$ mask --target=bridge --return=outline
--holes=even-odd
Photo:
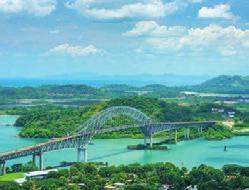
[[[153,135],[160,132],[167,131],[174,131],[174,137],[176,144],[177,142],[177,131],[180,129],[185,129],[184,135],[186,139],[189,139],[190,132],[190,128],[198,128],[198,132],[202,134],[203,127],[213,126],[216,122],[212,121],[194,122],[160,122],[162,123],[155,122],[143,113],[140,111],[134,108],[126,106],[119,106],[108,108],[100,112],[88,120],[79,128],[66,137],[52,139],[46,142],[27,147],[12,151],[0,154],[0,162],[2,170],[2,173],[4,176],[5,172],[6,161],[11,160],[22,157],[32,156],[32,161],[36,164],[37,156],[39,159],[39,167],[41,171],[44,165],[43,153],[62,149],[77,148],[77,161],[80,162],[81,160],[81,154],[83,153],[84,157],[84,161],[87,162],[87,146],[93,137],[97,134],[106,133],[116,131],[124,130],[134,128],[140,128],[144,136],[144,142],[147,146],[147,140],[149,140],[149,145],[152,146],[153,144]],[[103,126],[109,119],[119,115],[124,115],[129,117],[136,121],[137,124],[133,125],[124,125],[116,127],[108,128],[103,128]]]

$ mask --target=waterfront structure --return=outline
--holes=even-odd
[[[58,172],[58,170],[56,169],[51,169],[47,170],[39,171],[34,171],[26,173],[24,175],[26,179],[42,179],[46,178],[49,172]]]
[[[61,149],[73,148],[77,148],[77,161],[80,163],[82,152],[84,156],[84,162],[87,162],[87,146],[90,142],[93,137],[97,134],[123,130],[133,128],[140,128],[144,136],[144,142],[147,146],[147,139],[151,147],[153,144],[153,135],[160,132],[165,131],[174,131],[174,137],[176,144],[177,142],[177,131],[182,128],[185,129],[185,138],[189,140],[190,132],[190,128],[198,128],[199,133],[202,133],[203,127],[213,126],[215,123],[214,121],[192,122],[163,122],[161,123],[155,122],[143,113],[140,111],[134,108],[126,106],[118,106],[109,108],[100,112],[88,120],[79,128],[71,134],[65,137],[52,139],[47,142],[38,144],[31,146],[8,152],[0,154],[0,163],[2,167],[2,174],[5,174],[5,169],[6,161],[18,158],[32,155],[32,159],[35,164],[38,156],[39,160],[39,167],[42,171],[44,167],[44,153]],[[134,125],[124,125],[116,127],[110,128],[101,128],[109,119],[119,115],[124,115],[129,117],[135,120],[138,123]]]
[[[21,184],[28,180],[33,179],[43,179],[47,178],[47,177],[50,171],[51,172],[58,172],[58,170],[56,169],[51,169],[47,170],[39,171],[34,171],[26,173],[24,173],[24,177],[19,179],[17,179],[14,181],[18,183]]]

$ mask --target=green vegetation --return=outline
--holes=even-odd
[[[148,96],[161,97],[174,97],[178,96],[182,88],[172,87],[168,87],[161,85],[150,85],[142,87],[136,87],[125,85],[110,85],[99,88],[96,88],[84,85],[43,85],[45,86],[35,87],[0,87],[0,100],[1,98],[0,104],[14,104],[18,102],[16,100],[26,99],[30,99],[30,101],[34,101],[37,103],[46,103],[45,99],[53,99],[57,100],[62,99],[78,99],[79,102],[81,98],[89,99],[105,99],[121,97],[134,96],[141,94]]]
[[[6,171],[7,175],[3,176],[0,176],[0,181],[9,181],[13,180],[17,178],[21,178],[23,175],[24,172],[36,171],[40,169],[35,165],[34,166],[33,162],[27,162],[29,163],[21,164],[15,164],[10,167],[6,167]],[[21,174],[21,177],[20,176]]]
[[[39,180],[33,179],[26,182],[21,186],[15,183],[11,182],[0,183],[0,189],[9,190],[30,190],[34,189],[41,190],[53,190],[57,189],[66,190],[102,190],[108,186],[111,187],[120,186],[125,190],[157,190],[163,186],[168,186],[170,190],[183,190],[189,186],[197,186],[198,190],[241,190],[249,187],[249,168],[236,165],[225,165],[222,170],[217,169],[205,165],[201,165],[198,167],[194,167],[190,172],[185,168],[179,168],[170,163],[159,163],[142,165],[138,164],[99,167],[93,163],[82,164],[84,163],[79,163],[67,169],[60,170],[57,172],[50,172],[47,179]]]
[[[150,145],[139,144],[137,145],[129,145],[128,144],[127,149],[132,150],[165,150],[169,149],[166,147],[168,146],[158,145],[153,144],[151,148]]]
[[[103,105],[99,104],[99,105],[89,107],[81,108],[68,108],[64,109],[61,107],[57,107],[51,106],[47,107],[27,108],[21,111],[23,115],[16,120],[15,126],[23,126],[22,130],[19,135],[22,137],[32,137],[36,138],[40,137],[42,138],[59,137],[71,132],[82,125],[91,116],[99,112]]]
[[[249,77],[235,76],[229,76],[223,75],[209,80],[203,83],[191,88],[193,89],[204,92],[227,93],[225,94],[248,94],[249,92]]]
[[[32,99],[51,98],[61,98],[86,97],[93,96],[91,97],[96,97],[101,96],[101,91],[98,90],[94,88],[84,85],[45,85],[47,86],[35,87],[22,87],[18,88],[12,87],[0,87],[0,98],[7,99]]]
[[[135,96],[141,94],[147,96],[160,98],[164,97],[176,97],[181,93],[179,92],[188,90],[192,91],[211,92],[215,93],[238,94],[248,94],[249,90],[249,77],[235,76],[229,76],[223,75],[218,77],[211,79],[199,85],[182,87],[166,87],[168,86],[154,84],[141,87],[137,87],[125,85],[108,85],[100,88],[96,88],[84,85],[46,85],[38,87],[0,87],[0,104],[5,103],[11,100],[22,99],[57,99],[88,98],[115,98],[120,97]]]
[[[221,124],[218,124],[214,126],[215,127],[210,128],[205,132],[204,137],[207,140],[221,140],[233,137],[233,134],[231,130],[225,127]]]
[[[9,113],[16,114],[21,114],[21,117],[19,117],[14,125],[23,127],[20,133],[20,137],[33,137],[37,138],[40,137],[44,138],[58,137],[66,135],[81,126],[85,121],[98,112],[112,106],[130,106],[139,109],[155,121],[162,122],[189,121],[218,120],[221,118],[221,114],[211,112],[212,105],[207,104],[191,106],[183,106],[176,103],[169,103],[160,99],[145,97],[128,97],[126,98],[121,98],[93,105],[80,108],[66,108],[51,106],[47,106],[27,108],[21,110],[17,109],[9,111]],[[97,136],[97,138],[128,138],[126,137],[138,138],[142,137],[140,129],[131,129],[121,132],[114,132]],[[120,116],[109,119],[103,127],[112,127],[124,124],[134,124],[134,121],[125,116]]]
[[[16,179],[23,178],[24,177],[24,173],[23,172],[19,172],[17,173],[13,173],[7,174],[3,176],[0,176],[0,182],[14,181]]]
[[[28,162],[24,164],[15,164],[10,167],[10,168],[8,167],[6,168],[6,172],[8,173],[25,172],[26,172],[38,170],[40,169],[34,164],[32,163],[34,162],[29,161],[31,162]]]

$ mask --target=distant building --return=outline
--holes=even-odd
[[[120,188],[125,186],[125,184],[123,183],[114,183],[114,187],[115,186]]]
[[[133,93],[137,95],[137,96],[141,96],[145,95],[149,93],[149,91],[124,91],[127,93]]]
[[[234,118],[236,114],[236,112],[234,111],[229,111],[222,108],[212,108],[211,111],[214,112],[221,113],[222,114],[222,118],[224,119],[229,118]]]
[[[170,189],[170,185],[168,184],[162,184],[160,188],[158,189],[161,190],[169,190]]]
[[[239,102],[242,103],[249,103],[249,99],[245,98],[247,99],[239,99]]]
[[[49,172],[54,172],[52,171],[56,172],[59,170],[55,169],[51,169],[49,170],[35,171],[26,173],[24,174],[26,179],[42,179],[46,178]]]
[[[198,190],[196,185],[192,186],[191,184],[190,186],[186,187],[186,190]]]
[[[183,95],[186,96],[199,96],[199,93],[197,92],[188,91],[179,92]]]
[[[222,103],[230,105],[239,103],[236,101],[225,101]]]
[[[226,111],[224,109],[216,108],[212,108],[212,112],[224,113]]]
[[[33,179],[45,179],[47,177],[48,173],[53,171],[57,172],[59,170],[55,169],[49,169],[51,170],[36,171],[25,173],[24,172],[24,177],[22,178],[16,179],[15,182],[21,184],[28,180]]]
[[[103,188],[106,190],[117,190],[117,188],[115,186],[111,185],[107,185]]]
[[[229,112],[228,113],[228,117],[230,118],[234,118],[236,113],[233,111]]]

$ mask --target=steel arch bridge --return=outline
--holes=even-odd
[[[101,130],[104,124],[110,119],[117,116],[122,115],[127,116],[131,118],[137,122],[139,126],[152,124],[153,122],[149,117],[142,112],[134,108],[127,106],[118,106],[114,107],[111,107],[104,110],[100,112],[85,122],[82,126],[75,130],[73,134],[87,134],[87,138],[90,139],[97,133]],[[131,128],[136,126],[129,125],[127,127]],[[119,128],[113,128],[113,129],[117,130]]]
[[[85,153],[84,154],[84,161],[87,161],[87,146],[92,138],[97,134],[105,133],[133,128],[140,128],[144,136],[144,143],[147,144],[147,139],[150,139],[150,146],[152,146],[152,140],[153,134],[164,131],[175,131],[175,140],[177,143],[177,130],[183,128],[185,129],[185,137],[189,139],[189,134],[190,128],[196,127],[201,134],[203,127],[213,126],[216,122],[212,121],[196,122],[175,122],[159,123],[155,122],[150,118],[142,112],[134,108],[126,106],[118,106],[114,107],[111,107],[104,110],[92,117],[70,135],[65,137],[53,139],[46,142],[4,153],[0,153],[0,163],[3,169],[2,173],[5,174],[5,161],[14,159],[31,155],[33,156],[33,162],[35,163],[37,155],[39,158],[39,166],[42,171],[43,167],[43,153],[46,152],[70,148],[77,148],[77,160],[79,163],[81,152]],[[101,128],[109,119],[119,115],[123,115],[127,116],[131,118],[138,123],[134,125],[124,125],[116,127],[110,128]]]

